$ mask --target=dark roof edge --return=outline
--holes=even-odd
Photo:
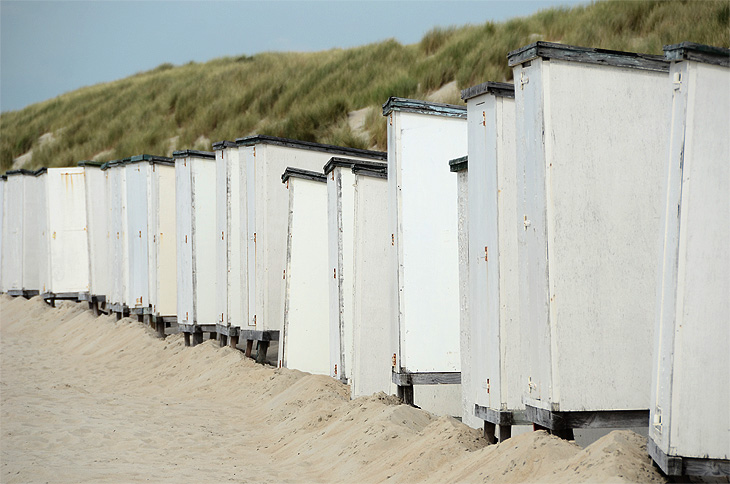
[[[130,159],[123,160],[128,163],[148,162],[152,164],[156,164],[169,165],[174,166],[174,160],[171,158],[161,156],[153,155],[144,154],[132,156]]]
[[[297,178],[308,179],[314,181],[326,183],[326,177],[323,173],[291,167],[287,167],[281,177],[283,183],[288,181],[289,178]]]
[[[353,174],[358,175],[373,177],[386,179],[388,178],[387,171],[387,167],[383,170],[372,170],[372,169],[355,166],[352,169]]]
[[[462,118],[466,119],[466,107],[457,105],[438,103],[419,100],[396,97],[390,97],[382,107],[384,117],[394,111],[413,112],[413,113],[437,115],[444,116]]]
[[[179,150],[173,152],[173,159],[179,158],[190,157],[196,157],[215,160],[215,153],[213,152],[194,150]]]
[[[510,68],[536,58],[555,59],[593,64],[667,72],[669,67],[668,62],[663,56],[583,47],[549,42],[539,41],[511,52],[507,55]]]
[[[5,173],[6,176],[19,175],[24,175],[35,176],[35,172],[31,170],[23,169],[13,169],[15,170],[10,170]]]
[[[323,171],[325,175],[329,174],[336,166],[350,168],[354,171],[356,167],[359,169],[366,169],[374,171],[383,170],[387,170],[387,162],[376,162],[364,161],[338,157],[333,157],[323,166]]]
[[[465,101],[486,93],[492,94],[499,97],[515,98],[514,84],[510,83],[493,82],[489,81],[475,86],[470,87],[461,91],[461,99]]]
[[[673,61],[688,60],[726,67],[730,67],[730,49],[691,42],[683,42],[676,44],[663,46],[665,59],[668,61]]]
[[[453,159],[449,161],[449,167],[451,172],[457,172],[462,171],[468,169],[468,156],[464,156],[459,158]]]
[[[236,138],[236,146],[249,146],[257,144],[268,144],[292,148],[332,153],[347,156],[353,156],[381,160],[387,160],[387,152],[376,151],[354,148],[344,147],[305,141],[262,135],[248,136],[250,137]]]
[[[41,167],[33,173],[36,177],[41,175],[47,172],[49,168],[45,167]]]
[[[222,140],[224,141],[213,142],[212,146],[215,152],[216,151],[226,148],[235,147],[237,146],[235,142],[227,140]]]
[[[77,162],[77,166],[82,167],[94,167],[99,168],[104,164],[103,162],[87,160]]]

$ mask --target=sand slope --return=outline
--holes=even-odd
[[[663,482],[646,455],[644,439],[628,431],[614,432],[585,449],[540,432],[523,434],[498,445],[487,446],[479,433],[449,417],[438,418],[418,409],[400,405],[394,397],[382,394],[350,401],[348,388],[330,378],[257,365],[230,348],[220,348],[212,341],[186,349],[180,334],[160,340],[143,326],[127,318],[117,323],[112,316],[95,318],[82,304],[62,303],[55,310],[37,298],[30,300],[0,296],[0,453],[2,482],[226,482],[422,482]]]

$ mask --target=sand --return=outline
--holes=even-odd
[[[235,349],[220,348],[212,341],[187,349],[180,334],[159,339],[143,325],[126,318],[119,322],[109,316],[94,317],[82,304],[65,302],[52,309],[37,297],[29,301],[0,295],[0,482],[39,482],[345,482],[663,482],[646,455],[645,439],[629,431],[615,431],[585,449],[542,432],[525,433],[498,445],[487,445],[480,433],[449,417],[436,417],[424,411],[399,404],[396,398],[382,394],[350,401],[348,388],[331,378],[258,365]]]

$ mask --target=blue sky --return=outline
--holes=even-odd
[[[0,111],[15,110],[84,86],[114,80],[153,68],[163,63],[183,64],[189,61],[204,62],[213,58],[270,51],[314,51],[355,46],[393,38],[405,44],[418,42],[425,32],[436,26],[479,24],[488,20],[499,21],[530,14],[538,10],[557,5],[573,5],[587,2],[580,0],[507,1],[307,1],[87,1],[20,1],[0,0]]]

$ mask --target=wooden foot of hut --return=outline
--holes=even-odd
[[[649,410],[616,410],[594,411],[552,411],[527,404],[525,413],[526,419],[534,424],[536,430],[544,429],[552,434],[567,440],[574,440],[574,434],[573,429],[594,428],[616,428],[639,427],[649,427]]]
[[[533,423],[527,420],[524,410],[497,410],[479,405],[475,403],[474,410],[474,415],[479,418],[485,421],[485,437],[491,443],[503,442],[511,437],[511,429],[513,425],[529,425]],[[496,430],[499,431],[497,436]]]
[[[185,343],[186,346],[195,346],[204,342],[204,333],[208,333],[214,335],[211,337],[215,338],[216,333],[215,329],[216,325],[199,325],[177,324],[178,332],[184,333]]]
[[[216,329],[218,336],[218,340],[221,347],[230,345],[232,348],[236,348],[238,342],[239,334],[239,328],[235,326],[230,326],[217,324]]]
[[[75,292],[69,293],[57,293],[48,292],[40,294],[40,296],[52,307],[56,307],[56,300],[64,300],[79,301],[79,293]],[[26,291],[29,292],[35,292],[34,296],[39,294],[38,291]]]
[[[420,385],[461,384],[461,372],[436,372],[422,373],[396,372],[394,368],[392,372],[392,381],[397,387],[398,396],[402,399],[405,404],[414,406],[413,393],[413,385]]]
[[[271,341],[279,341],[279,330],[264,330],[264,331],[240,329],[238,333],[238,337],[247,341],[246,349],[245,353],[247,357],[251,357],[253,348],[253,343],[258,342],[257,347],[256,362],[262,364],[266,363],[267,354]]]
[[[650,456],[655,463],[665,475],[671,478],[675,478],[681,476],[690,476],[723,478],[728,479],[730,476],[730,460],[726,459],[720,459],[689,457],[674,455],[668,455],[661,449],[656,444],[650,437],[647,442],[647,449]],[[718,479],[718,481],[713,480],[710,482],[726,482],[728,481]],[[683,478],[680,482],[686,482]]]

